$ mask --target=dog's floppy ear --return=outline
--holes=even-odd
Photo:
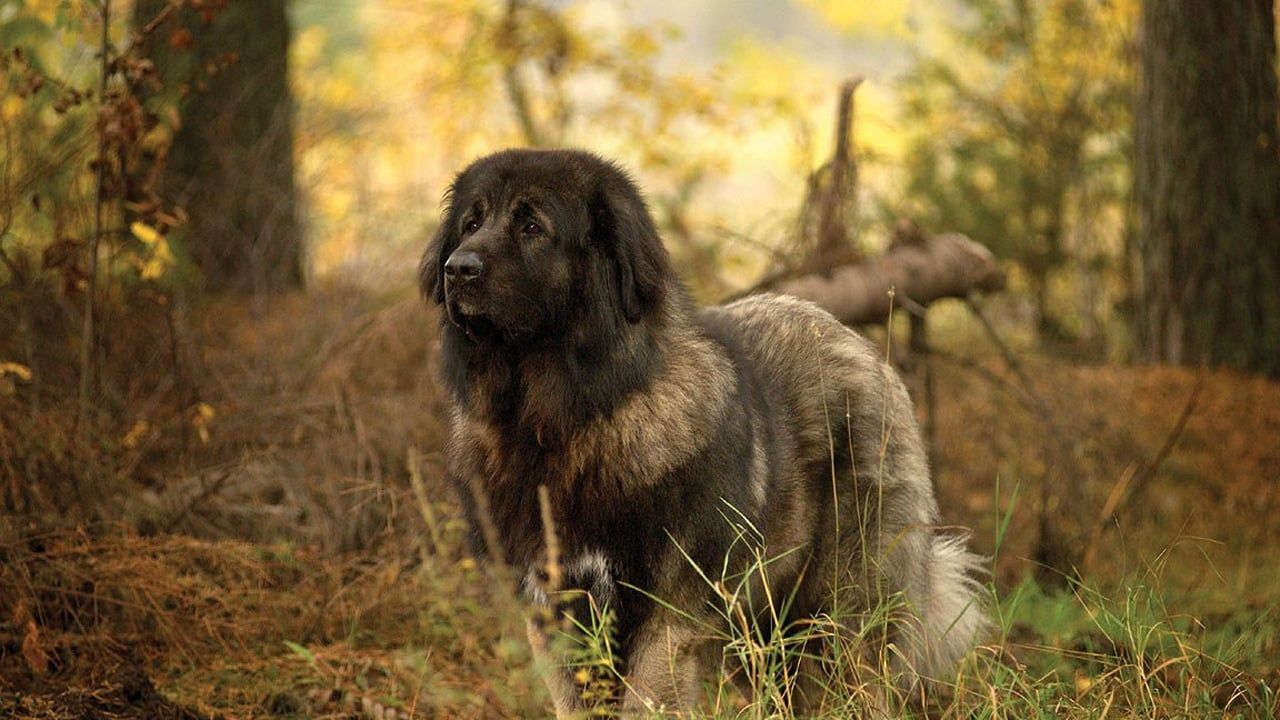
[[[432,300],[437,304],[441,304],[445,301],[443,265],[448,256],[456,247],[458,243],[457,233],[458,215],[457,205],[454,201],[454,190],[452,186],[445,195],[446,208],[439,226],[424,252],[418,268],[420,288],[424,297]]]
[[[618,170],[618,177],[605,182],[605,186],[597,197],[594,219],[613,254],[617,267],[621,308],[627,320],[636,324],[648,310],[661,302],[671,270],[667,253],[644,201],[635,186]]]
[[[442,223],[424,252],[418,267],[420,287],[423,297],[428,298],[437,304],[444,303],[443,252],[447,244],[448,226]]]

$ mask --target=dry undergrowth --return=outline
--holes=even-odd
[[[86,530],[0,518],[0,717],[111,717],[531,717],[544,712],[544,700],[517,617],[503,612],[489,580],[457,551],[460,528],[440,479],[443,407],[432,374],[433,321],[414,297],[386,307],[337,292],[257,314],[238,304],[213,309],[200,327],[199,396],[215,409],[207,444],[158,433],[116,466],[129,489],[83,522]],[[1198,375],[1168,368],[1093,368],[1027,360],[1039,393],[1049,402],[1078,476],[1056,477],[1045,424],[994,384],[962,368],[941,367],[938,377],[938,484],[945,520],[974,528],[977,548],[995,555],[1003,631],[979,652],[960,683],[957,704],[932,708],[930,717],[1134,717],[1265,716],[1280,682],[1280,622],[1271,610],[1280,594],[1272,567],[1279,548],[1280,385],[1231,373],[1210,373],[1187,425],[1136,500],[1101,537],[1102,550],[1084,576],[1103,589],[1046,596],[1021,580],[1031,572],[1040,482],[1069,480],[1078,506],[1059,509],[1087,527],[1130,466],[1150,459],[1169,435]],[[32,448],[48,437],[60,445],[38,448],[36,467],[70,472],[100,458],[71,456],[50,415],[0,426],[0,449]],[[998,357],[982,361],[992,375],[1014,382]],[[772,716],[758,706],[738,716]],[[113,514],[131,527],[103,524]]]
[[[263,546],[231,541],[212,542],[176,536],[144,538],[124,532],[34,531],[3,525],[0,556],[0,717],[42,717],[42,708],[74,706],[73,695],[101,687],[105,705],[126,676],[150,673],[154,684],[195,712],[250,718],[264,713],[306,716],[325,711],[414,711],[405,715],[491,716],[493,707],[524,708],[520,695],[539,699],[523,646],[502,641],[491,616],[488,583],[471,562],[428,554],[426,547],[384,547],[380,556],[336,556],[288,545]],[[443,532],[450,543],[457,542],[457,523],[449,520]]]

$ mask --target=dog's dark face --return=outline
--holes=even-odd
[[[450,191],[442,223],[420,266],[423,293],[444,305],[449,322],[474,342],[492,341],[516,345],[564,336],[585,323],[611,325],[638,322],[661,300],[669,272],[668,261],[645,205],[633,183],[615,166],[585,152],[510,150],[475,161],[457,177]]]

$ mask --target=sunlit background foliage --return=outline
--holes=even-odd
[[[315,270],[321,274],[357,267],[376,272],[397,272],[383,253],[416,248],[452,171],[481,152],[531,141],[587,147],[620,159],[637,170],[677,252],[711,254],[730,283],[746,281],[761,263],[761,247],[776,247],[791,229],[808,175],[830,155],[836,86],[847,76],[864,76],[855,128],[864,194],[861,243],[878,248],[894,216],[908,215],[934,231],[962,230],[1016,264],[1021,288],[1037,300],[1041,327],[1058,335],[1123,349],[1114,312],[1125,297],[1126,152],[1135,1],[963,2],[628,3],[570,2],[526,7],[514,33],[507,24],[505,2],[298,3],[295,75],[301,108],[299,159],[313,232]],[[527,97],[523,116],[514,107],[507,73],[517,75]]]
[[[351,276],[380,283],[407,282],[413,254],[432,225],[451,174],[469,159],[498,148],[529,143],[581,146],[618,158],[638,174],[674,251],[716,274],[695,278],[712,294],[747,283],[792,230],[809,175],[831,155],[836,87],[845,77],[866,77],[857,97],[856,147],[862,166],[858,241],[871,250],[882,246],[894,218],[909,215],[931,231],[964,231],[1007,259],[1045,334],[1116,355],[1128,350],[1118,313],[1128,298],[1125,227],[1135,0],[1096,1],[922,0],[870,3],[799,0],[788,2],[623,3],[600,0],[511,4],[498,0],[298,0],[292,6],[291,78],[298,108],[295,147],[311,273],[317,278]],[[88,222],[93,113],[58,92],[33,92],[14,64],[4,78],[9,242],[41,245]],[[36,48],[30,63],[73,87],[93,87],[97,14],[86,2],[0,2],[0,34],[8,47]],[[162,111],[147,143],[163,147],[179,118]],[[128,43],[128,4],[118,2],[112,43]]]

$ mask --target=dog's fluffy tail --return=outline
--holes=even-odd
[[[976,578],[982,574],[982,558],[969,552],[963,537],[936,535],[932,539],[928,575],[928,590],[924,597],[913,599],[914,622],[908,631],[902,658],[906,666],[903,679],[909,687],[921,679],[930,684],[946,684],[953,680],[956,668],[960,661],[974,646],[989,624],[983,605],[982,588]]]

